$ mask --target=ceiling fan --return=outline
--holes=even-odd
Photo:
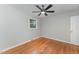
[[[32,11],[32,13],[39,13],[38,16],[40,16],[42,14],[46,16],[49,15],[46,13],[54,13],[55,11],[54,10],[50,11],[47,10],[49,9],[54,6],[50,4],[46,7],[45,9],[43,4],[41,7],[38,5],[35,6],[39,9],[41,10],[39,11]]]

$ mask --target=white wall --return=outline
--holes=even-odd
[[[7,48],[18,44],[25,41],[30,40],[39,36],[40,35],[39,32],[41,30],[37,30],[36,28],[36,30],[34,29],[30,30],[28,27],[28,19],[32,18],[33,17],[29,17],[25,14],[21,12],[15,8],[12,7],[8,5],[0,5],[0,50],[6,49]]]
[[[57,14],[48,18],[42,19],[41,20],[41,36],[51,38],[55,38],[57,40],[63,41],[70,42],[70,17],[74,15],[79,15],[79,11],[72,11],[68,12],[60,14],[57,15]]]

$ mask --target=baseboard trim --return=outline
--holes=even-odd
[[[31,41],[32,40],[27,40],[27,41],[20,43],[11,47],[9,47],[5,49],[0,51],[0,53],[2,53],[11,49],[24,44]],[[37,37],[35,38],[31,39],[34,40],[39,38],[41,37]]]
[[[60,40],[56,38],[47,37],[43,36],[43,37],[51,39],[62,42],[68,43],[74,45],[79,46],[78,44],[75,44],[71,42],[63,41],[65,40]]]

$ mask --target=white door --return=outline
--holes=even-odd
[[[71,43],[73,43],[79,45],[79,16],[72,16],[71,19]]]

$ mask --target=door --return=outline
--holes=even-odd
[[[79,45],[79,16],[72,16],[71,19],[71,43],[73,43]]]

